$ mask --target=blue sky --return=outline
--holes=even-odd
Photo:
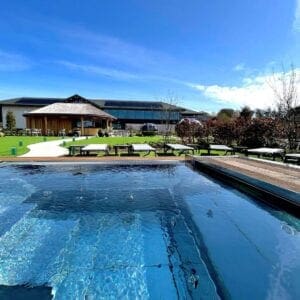
[[[246,104],[252,107],[267,107],[273,103],[273,96],[266,81],[272,70],[279,71],[282,64],[289,65],[292,61],[298,73],[300,64],[300,0],[212,0],[208,1],[192,0],[112,0],[108,1],[94,0],[79,1],[75,0],[53,1],[9,0],[1,2],[0,21],[0,99],[26,96],[65,97],[77,93],[85,97],[96,98],[144,100],[165,100],[173,96],[180,105],[199,110],[216,111],[223,107],[238,108]]]

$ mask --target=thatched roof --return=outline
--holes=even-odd
[[[107,119],[116,119],[116,118],[100,109],[89,103],[54,103],[49,105],[32,111],[24,114],[24,116],[58,115],[77,116],[84,116],[97,117]]]

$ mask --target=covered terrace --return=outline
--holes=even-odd
[[[116,118],[100,109],[88,101],[79,101],[77,99],[73,103],[69,100],[62,103],[54,103],[49,105],[24,114],[26,121],[26,127],[32,129],[37,129],[41,131],[42,135],[60,135],[64,134],[88,135],[97,135],[99,131],[109,132],[112,127],[112,121],[116,119]]]

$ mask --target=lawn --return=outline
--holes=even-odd
[[[43,142],[44,141],[44,137],[38,136],[30,137],[32,136],[7,136],[3,137],[0,137],[0,156],[12,156],[11,151],[12,148],[16,148],[16,156],[24,154],[30,150],[27,147],[28,145],[36,143]],[[47,137],[47,140],[53,140],[58,139],[58,137]]]

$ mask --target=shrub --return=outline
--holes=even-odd
[[[11,131],[12,130],[16,128],[16,120],[14,115],[13,112],[9,111],[8,111],[6,115],[6,128]]]

